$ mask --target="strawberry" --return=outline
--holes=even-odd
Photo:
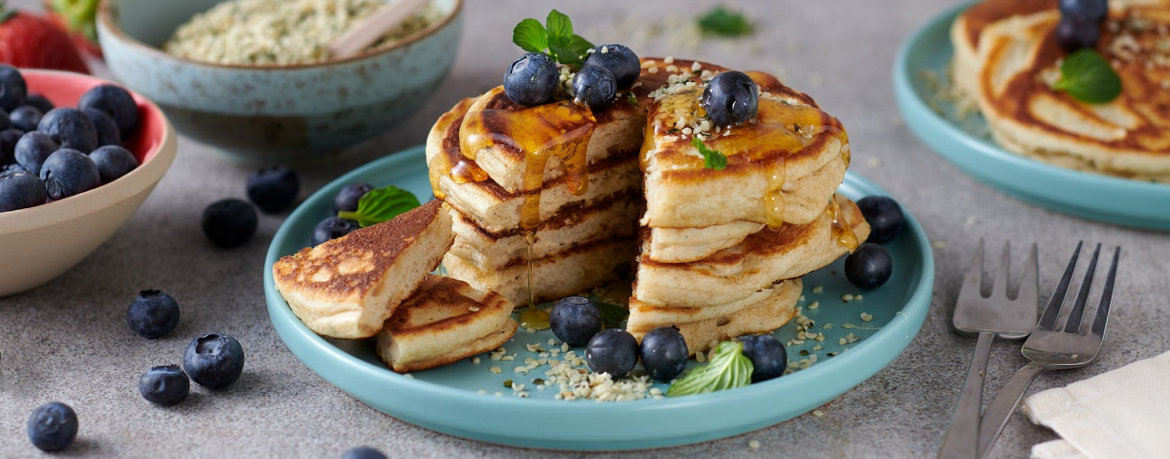
[[[79,50],[97,57],[102,56],[96,32],[95,18],[99,0],[43,0],[44,5],[47,12],[46,17],[49,21],[69,35]]]
[[[7,63],[19,68],[36,68],[62,70],[81,73],[90,73],[71,40],[67,35],[49,22],[37,16],[9,9],[0,1],[0,62]]]

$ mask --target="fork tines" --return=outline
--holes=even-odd
[[[1114,287],[1120,251],[1120,247],[1115,248],[1109,269],[1092,323],[1088,326],[1083,323],[1087,315],[1086,304],[1090,294],[1100,252],[1101,244],[1097,244],[1083,278],[1063,329],[1064,333],[1073,333],[1086,334],[1090,332],[1098,336],[1103,336],[1107,323]],[[1037,325],[1037,330],[1050,331],[1059,330],[1057,324],[1079,257],[1083,244],[1082,240],[1077,246],[1056,288]]]

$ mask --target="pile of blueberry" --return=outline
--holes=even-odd
[[[241,246],[253,237],[258,225],[258,216],[252,205],[267,214],[277,214],[289,210],[296,204],[300,188],[300,182],[296,173],[285,166],[271,166],[259,170],[248,177],[246,187],[246,194],[252,204],[240,199],[230,198],[217,201],[206,207],[202,215],[201,223],[204,234],[216,246],[227,249]]]
[[[19,71],[13,67],[0,64],[0,177],[0,213],[41,205],[51,200],[60,200],[92,189],[120,178],[139,165],[135,156],[120,144],[137,127],[139,115],[136,103],[125,89],[112,85],[102,85],[92,88],[81,97],[76,108],[55,108],[51,102],[39,95],[28,95],[26,83]]]
[[[1056,39],[1061,48],[1068,52],[1072,52],[1084,48],[1095,48],[1100,36],[1100,25],[1108,17],[1108,0],[1059,0],[1059,7],[1062,17],[1060,22],[1055,30]]]
[[[893,199],[882,196],[870,196],[856,202],[871,229],[868,242],[862,244],[846,258],[844,267],[847,279],[856,287],[867,290],[878,288],[889,280],[892,273],[892,260],[887,250],[881,245],[893,241],[903,227],[904,216],[900,206]]]
[[[570,97],[578,104],[586,105],[595,111],[603,109],[614,101],[618,90],[630,89],[638,79],[641,68],[638,56],[626,46],[618,44],[596,46],[590,50],[572,80]],[[530,52],[513,62],[506,71],[503,83],[505,93],[513,102],[525,106],[536,106],[554,100],[560,86],[560,72],[554,59],[545,53]]]

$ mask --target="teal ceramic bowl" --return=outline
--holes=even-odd
[[[986,184],[1018,199],[1079,217],[1124,225],[1164,230],[1170,230],[1170,185],[1130,180],[1062,168],[1014,154],[999,146],[985,134],[988,130],[986,122],[977,115],[963,119],[955,118],[952,105],[938,100],[923,77],[924,71],[942,75],[953,53],[948,30],[957,14],[971,5],[964,4],[939,16],[914,33],[901,47],[897,55],[893,72],[894,87],[897,104],[906,124],[914,134],[935,151],[968,174]],[[942,114],[931,108],[932,104],[940,108]]]
[[[194,15],[209,9],[222,0],[107,0],[99,8],[97,23],[100,43],[110,70],[121,83],[158,103],[181,134],[216,147],[232,157],[250,162],[269,163],[314,161],[336,155],[340,150],[371,138],[420,108],[450,69],[460,37],[462,0],[434,0],[445,16],[422,31],[391,46],[365,52],[354,57],[317,64],[285,66],[247,66],[201,63],[166,54],[160,48],[176,28]]]
[[[605,403],[583,400],[569,402],[553,399],[556,389],[537,390],[530,380],[545,377],[546,365],[521,376],[513,368],[535,354],[527,351],[526,344],[548,345],[552,332],[518,333],[504,347],[508,354],[517,353],[515,361],[494,361],[482,354],[479,365],[468,359],[405,377],[391,371],[375,356],[371,342],[324,339],[309,330],[293,313],[274,286],[270,268],[280,258],[307,246],[314,226],[330,214],[335,193],[349,183],[366,182],[376,186],[394,185],[409,190],[425,201],[431,197],[422,147],[417,147],[368,163],[322,188],[293,211],[272,240],[264,267],[266,301],[273,326],[293,354],[322,378],[370,406],[406,422],[451,435],[505,445],[562,450],[615,450],[653,448],[699,442],[745,433],[801,415],[837,397],[878,372],[903,351],[917,333],[928,311],[934,278],[934,266],[928,240],[913,216],[906,212],[906,225],[899,237],[886,245],[895,265],[891,279],[879,289],[863,292],[864,300],[844,303],[841,295],[862,293],[844,279],[841,260],[804,278],[804,314],[817,323],[812,330],[827,335],[823,343],[812,340],[787,347],[791,362],[817,355],[817,362],[790,375],[728,391],[684,397]],[[853,199],[886,192],[857,175],[848,174],[840,190]],[[507,380],[528,386],[530,398],[518,398],[502,384]],[[775,333],[785,343],[797,335],[792,322]],[[501,375],[489,371],[490,366],[501,366]],[[872,321],[861,320],[862,312],[872,315]],[[851,335],[860,341],[839,343]],[[573,350],[583,356],[583,347]]]

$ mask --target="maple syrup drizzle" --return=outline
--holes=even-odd
[[[851,225],[844,217],[835,196],[830,199],[830,203],[825,212],[831,214],[831,233],[833,238],[839,245],[847,248],[851,253],[859,246],[860,242]]]

